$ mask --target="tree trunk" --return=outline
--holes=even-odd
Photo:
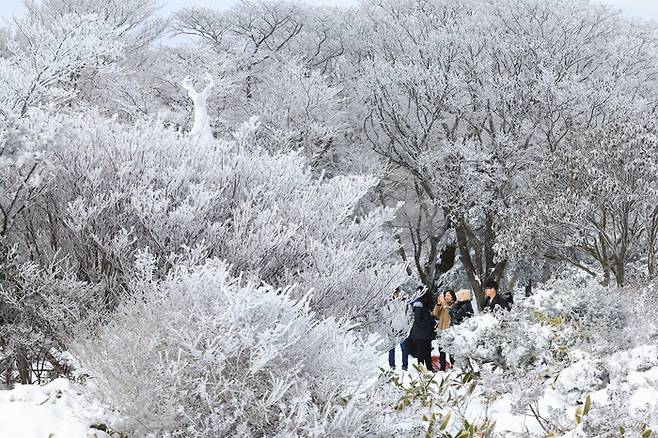
[[[14,362],[12,359],[9,363],[7,368],[5,372],[5,383],[7,387],[7,388],[11,389],[13,385],[13,376]]]
[[[495,233],[493,229],[493,215],[488,213],[485,222],[485,228],[484,232],[485,238],[484,242],[480,241],[462,220],[455,228],[460,255],[460,259],[466,272],[469,283],[476,297],[478,307],[481,311],[484,306],[485,296],[483,289],[484,282],[490,279],[500,282],[507,265],[507,260],[502,260],[494,263],[495,253],[493,247],[495,243]],[[471,250],[475,256],[475,263],[471,256]]]
[[[21,384],[32,384],[31,377],[31,371],[29,361],[27,356],[24,352],[20,352],[17,357],[16,364],[17,362],[17,367],[19,372],[19,376]]]
[[[442,250],[439,257],[439,262],[437,268],[438,276],[445,274],[453,268],[455,263],[457,251],[457,247],[454,245],[446,245]]]
[[[599,234],[598,238],[601,248],[599,262],[601,264],[604,274],[604,278],[602,284],[607,287],[610,283],[611,272],[609,260],[608,250],[606,240],[602,230],[604,230],[607,225],[607,214],[604,209],[602,213],[602,218],[603,222],[599,230]]]
[[[616,261],[615,277],[616,281],[618,287],[623,287],[625,282],[625,268],[624,257],[622,254]]]
[[[495,236],[493,228],[493,213],[489,211],[485,213],[484,243],[485,265],[483,269],[484,274],[483,277],[483,281],[488,280],[492,275],[496,266],[494,262],[495,255],[493,247],[495,242]],[[499,281],[499,278],[495,279]]]
[[[56,377],[66,377],[69,373],[69,367],[65,365],[60,364],[58,360],[50,353],[47,353],[45,357],[48,361],[53,367],[53,371],[56,373]]]
[[[476,297],[477,304],[479,309],[482,310],[484,303],[484,295],[481,283],[471,257],[468,243],[467,234],[464,224],[460,224],[455,228],[459,250],[460,259],[464,268],[471,287]]]
[[[649,230],[647,238],[648,240],[647,269],[650,278],[654,278],[656,274],[658,246],[658,207],[655,207],[650,216],[648,230]]]
[[[439,253],[438,249],[439,239],[433,234],[430,238],[430,249],[426,266],[425,285],[430,293],[434,296],[436,293],[436,268],[437,260]]]

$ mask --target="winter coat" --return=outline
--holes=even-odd
[[[435,321],[430,311],[423,307],[420,302],[414,302],[412,306],[413,306],[414,321],[409,335],[409,339],[431,340],[435,338],[435,333],[434,329],[435,325]]]
[[[473,315],[474,311],[471,302],[471,293],[468,289],[463,289],[457,292],[457,302],[452,306],[451,313],[451,325],[458,325],[465,319]]]
[[[436,326],[436,330],[441,330],[445,329],[449,327],[451,322],[451,316],[450,314],[451,310],[451,306],[446,304],[440,305],[437,304],[433,309],[432,314],[437,321]]]
[[[501,294],[496,294],[492,301],[488,296],[485,301],[484,310],[494,311],[497,307],[501,308],[505,310],[510,310],[511,307],[507,300],[500,295]]]

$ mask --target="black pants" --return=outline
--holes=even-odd
[[[431,352],[432,348],[431,341],[430,339],[410,339],[413,354],[417,359],[419,364],[424,364],[429,371],[434,371],[432,364]]]
[[[445,371],[446,369],[446,352],[439,349],[440,365],[440,369],[441,371]]]

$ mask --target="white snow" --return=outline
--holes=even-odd
[[[577,407],[581,408],[585,397],[590,394],[594,408],[609,405],[612,391],[621,388],[632,390],[626,406],[629,418],[636,412],[658,413],[658,364],[657,347],[652,345],[642,345],[628,351],[624,351],[614,354],[605,365],[596,361],[586,353],[573,355],[579,360],[561,371],[557,379],[547,379],[544,385],[544,391],[538,403],[539,413],[546,418],[554,413],[561,413],[564,418],[573,421]],[[471,422],[478,424],[488,418],[495,420],[495,432],[497,436],[544,436],[545,432],[538,421],[529,410],[524,414],[514,413],[512,397],[504,396],[489,403],[486,402],[480,389],[477,389],[462,406],[462,414]],[[417,359],[410,357],[409,371],[401,374],[403,383],[407,386],[419,374],[414,368]],[[571,438],[588,436],[581,426],[574,423],[571,429],[562,436]],[[446,373],[440,372],[436,373],[434,379],[438,382],[445,378],[459,374],[462,370],[456,369]],[[611,382],[606,385],[603,377],[606,368],[610,374]],[[398,347],[396,351],[396,366],[400,367],[400,352]],[[454,413],[450,428],[457,426],[456,418],[460,417]],[[647,426],[655,428],[658,424],[658,415],[655,423]],[[382,358],[381,365],[385,368],[386,360]],[[433,354],[439,354],[435,348]]]
[[[85,399],[79,390],[79,386],[65,379],[57,379],[44,386],[32,385],[20,385],[13,389],[0,391],[0,437],[23,438],[102,438],[110,436],[103,432],[89,427],[102,415],[102,409],[95,403],[91,403]]]

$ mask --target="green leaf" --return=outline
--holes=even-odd
[[[587,416],[590,411],[592,406],[592,402],[591,397],[592,396],[588,395],[585,401],[585,404],[583,410],[583,416]]]
[[[646,428],[643,432],[641,436],[643,438],[647,438],[651,437],[652,433],[652,430],[648,428]]]
[[[444,430],[446,429],[448,425],[451,418],[451,411],[449,411],[445,417],[443,419],[440,425],[439,430],[443,431]]]
[[[581,407],[577,407],[575,413],[575,418],[576,424],[580,424],[581,423],[582,409]]]

